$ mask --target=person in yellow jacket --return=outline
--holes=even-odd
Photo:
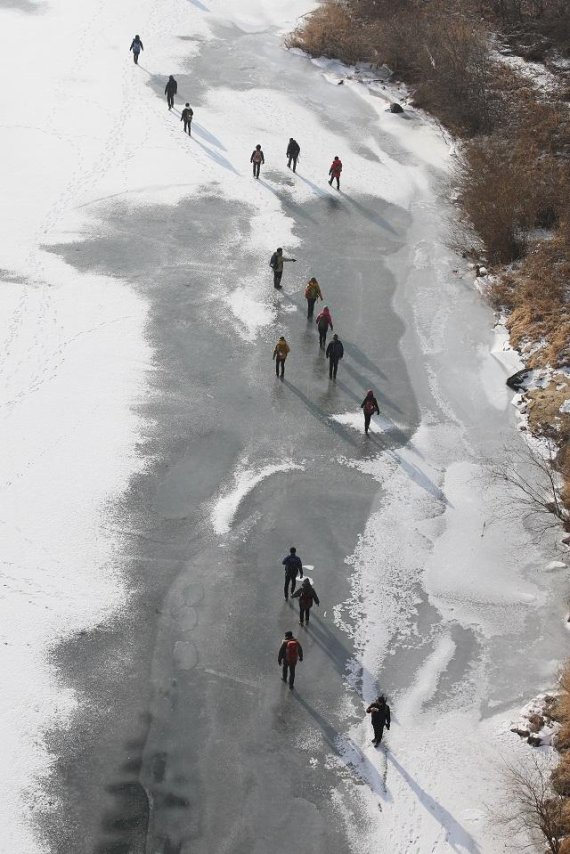
[[[307,301],[307,318],[312,320],[315,303],[317,299],[323,300],[323,296],[318,281],[313,276],[309,281],[305,289],[305,297]]]
[[[285,339],[284,336],[281,335],[273,351],[273,359],[275,360],[276,376],[283,378],[284,376],[284,369],[286,358],[290,351],[290,348]]]

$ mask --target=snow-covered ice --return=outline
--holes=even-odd
[[[263,177],[268,187],[293,115],[307,137],[318,138],[321,145],[302,154],[305,173],[322,173],[322,151],[334,149],[337,136],[293,96],[258,87],[255,96],[222,86],[204,100],[195,124],[197,144],[190,164],[185,137],[158,113],[155,92],[135,79],[128,46],[136,28],[146,44],[139,71],[154,76],[182,66],[222,24],[252,33],[273,25],[284,34],[314,5],[304,0],[246,0],[236,7],[222,0],[113,3],[109,0],[56,0],[44,6],[29,1],[1,9],[0,50],[7,80],[16,75],[18,86],[3,87],[0,144],[3,153],[1,330],[4,355],[2,367],[2,530],[1,665],[4,676],[0,710],[6,773],[0,774],[2,845],[6,851],[33,854],[41,850],[29,826],[30,793],[51,763],[40,734],[72,713],[77,699],[58,685],[45,653],[60,638],[97,624],[129,603],[115,560],[121,541],[109,511],[141,466],[135,446],[148,427],[140,414],[155,364],[145,332],[149,306],[122,280],[73,270],[49,249],[93,234],[109,202],[127,211],[154,204],[175,205],[187,196],[215,192],[252,210],[244,248],[262,263],[278,244],[295,251],[293,224],[277,195],[250,182],[227,182],[227,175],[249,176],[248,154],[252,136],[262,135],[267,164]],[[349,685],[360,685],[358,703],[372,699],[379,674],[386,675],[399,639],[416,640],[424,648],[394,691],[394,722],[387,752],[371,750],[365,721],[353,727],[339,744],[340,759],[369,784],[355,792],[369,819],[349,829],[356,851],[502,851],[502,842],[492,838],[482,805],[500,787],[494,763],[496,751],[518,749],[502,726],[508,711],[492,712],[485,666],[505,635],[527,625],[548,597],[532,567],[548,563],[535,547],[520,548],[522,529],[492,520],[480,460],[468,437],[468,425],[485,400],[498,417],[509,404],[503,380],[518,362],[498,338],[488,352],[480,346],[473,351],[475,397],[457,394],[465,379],[440,368],[457,300],[441,250],[428,230],[413,240],[416,281],[404,283],[397,307],[419,343],[431,398],[422,402],[422,422],[411,442],[399,450],[374,454],[364,462],[345,461],[379,481],[379,499],[349,563],[353,573],[353,598],[335,611],[339,623],[352,630],[358,653]],[[406,209],[430,203],[434,173],[446,174],[453,153],[445,134],[415,111],[407,123],[386,111],[387,103],[404,92],[395,85],[382,89],[350,77],[338,63],[314,61],[314,73],[366,100],[376,117],[364,142],[377,159],[351,152],[351,193],[375,194]],[[246,345],[268,336],[278,312],[254,275],[227,285],[213,264],[209,297],[225,306],[234,332]],[[289,458],[277,463],[242,460],[209,511],[213,533],[227,535],[244,498],[267,477],[305,469]],[[296,204],[329,197],[329,188],[299,180],[289,191]],[[463,648],[475,649],[456,694],[442,694],[450,669],[461,666]],[[337,423],[362,432],[362,412],[334,414]],[[410,157],[406,164],[383,149],[378,129]],[[180,668],[192,668],[194,650],[181,644],[174,649]],[[372,434],[388,433],[399,426],[382,415],[372,420]],[[330,795],[349,824],[352,814],[339,789]],[[437,616],[437,627],[418,623],[420,613]],[[231,111],[241,118],[224,134]],[[552,678],[555,665],[545,664],[544,680]],[[178,38],[181,27],[192,34],[192,40]],[[34,62],[21,62],[24,45]]]

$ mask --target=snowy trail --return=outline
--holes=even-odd
[[[223,0],[112,3],[108,0],[19,2],[1,12],[0,54],[6,81],[17,68],[18,87],[0,92],[0,139],[5,165],[0,333],[2,337],[0,516],[2,551],[0,727],[10,735],[0,785],[2,850],[27,854],[48,850],[32,828],[33,813],[51,816],[56,840],[62,811],[81,822],[83,846],[114,821],[135,824],[135,802],[144,789],[144,843],[182,852],[288,850],[290,820],[304,821],[306,851],[497,852],[504,850],[484,806],[502,787],[496,756],[520,750],[506,730],[510,709],[552,681],[566,641],[559,609],[563,584],[536,572],[550,561],[549,543],[529,547],[521,524],[493,515],[503,496],[482,479],[482,460],[496,456],[513,429],[503,365],[494,352],[489,316],[446,243],[448,209],[439,195],[452,155],[435,126],[412,113],[402,120],[385,111],[385,91],[348,80],[337,89],[341,66],[284,53],[278,41],[312,5],[306,0],[248,0],[235,9]],[[268,568],[288,542],[300,540],[324,602],[306,642],[316,670],[289,708],[267,678],[276,632],[289,627],[292,612],[274,612]],[[302,329],[303,283],[317,265],[347,345],[337,387],[326,389],[310,331]],[[379,689],[388,691],[395,718],[384,748],[374,751],[363,709]],[[277,328],[286,330],[294,349],[286,384],[265,392],[267,360]],[[277,244],[300,256],[279,300],[267,286],[267,257]],[[364,445],[359,404],[368,383],[378,389],[382,413]],[[341,144],[347,191],[339,198],[326,186],[324,165]],[[301,167],[294,181],[286,171],[283,148],[293,126],[303,130]],[[56,766],[64,758],[73,795],[37,785]],[[258,185],[250,179],[249,150],[259,138],[269,160]],[[195,108],[194,139],[183,137],[177,110],[187,96]],[[181,81],[175,112],[168,116],[161,89],[170,72]],[[135,69],[127,49],[136,30],[146,46]],[[109,767],[77,747],[91,734]],[[279,809],[283,789],[294,793],[295,810]],[[223,425],[216,396],[221,394],[231,418]],[[50,754],[44,734],[64,732]],[[32,46],[33,62],[19,62],[25,44]],[[119,778],[113,764],[127,750]],[[251,628],[251,613],[269,615]],[[224,764],[227,780],[211,773]]]

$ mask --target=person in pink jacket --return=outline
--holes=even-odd
[[[331,315],[328,306],[324,306],[322,310],[316,319],[316,323],[319,333],[319,343],[321,349],[325,349],[327,333],[329,328],[333,331],[333,324]]]

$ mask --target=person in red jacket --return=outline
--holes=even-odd
[[[296,666],[298,661],[303,661],[303,651],[300,643],[294,637],[292,631],[286,631],[278,654],[278,663],[282,668],[282,679],[285,683],[289,675],[289,689],[293,690]]]
[[[305,578],[300,588],[292,594],[292,598],[299,598],[300,616],[300,625],[303,625],[305,620],[307,626],[309,622],[310,610],[313,604],[321,605],[317,594],[309,579]]]
[[[329,327],[333,331],[333,324],[331,315],[328,306],[324,306],[322,310],[316,319],[316,323],[319,333],[319,344],[321,349],[324,349],[326,344],[326,339]]]
[[[378,404],[372,390],[369,390],[361,405],[364,413],[365,427],[365,433],[368,434],[371,419],[373,414],[380,414]]]
[[[333,161],[329,170],[330,179],[328,183],[332,186],[333,179],[336,179],[336,184],[337,190],[340,190],[340,177],[342,170],[343,166],[340,159],[337,154],[333,160]]]

